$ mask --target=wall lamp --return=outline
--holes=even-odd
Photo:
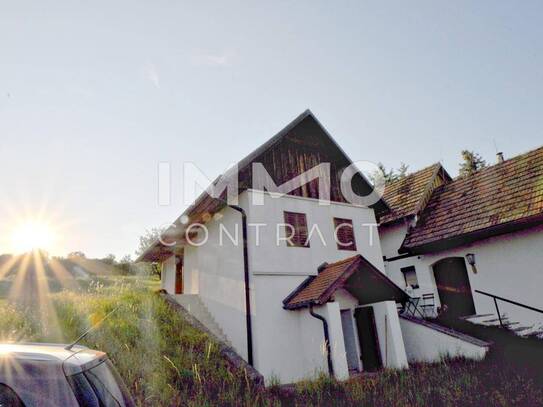
[[[465,256],[468,263],[472,268],[473,273],[476,274],[477,274],[477,272],[475,254],[471,253],[469,253]]]

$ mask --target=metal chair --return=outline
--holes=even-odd
[[[422,294],[420,307],[422,308],[423,313],[425,317],[437,317],[437,314],[435,304],[435,297],[434,293],[428,293],[426,294]]]

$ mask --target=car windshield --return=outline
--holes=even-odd
[[[107,407],[131,407],[134,405],[130,396],[122,380],[109,360],[106,360],[98,365],[81,373],[70,377],[69,379],[75,394],[80,404],[86,407],[102,406]]]

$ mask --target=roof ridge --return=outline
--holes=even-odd
[[[398,184],[410,177],[416,176],[416,175],[433,167],[438,166],[442,166],[440,162],[436,162],[432,164],[415,171],[411,173],[407,174],[403,177],[396,180],[392,181],[387,185],[385,185],[385,190],[388,185],[389,187],[394,184]]]
[[[348,262],[356,259],[361,257],[360,253],[355,255],[332,263],[327,264],[323,269],[323,271],[328,268],[332,266],[334,266]]]

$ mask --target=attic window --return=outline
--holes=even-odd
[[[344,250],[355,251],[357,250],[356,245],[352,221],[351,219],[338,218],[334,218],[334,224],[336,239],[337,246],[338,250]]]
[[[306,214],[302,213],[290,212],[284,211],[285,235],[287,238],[290,237],[287,241],[287,245],[290,247],[309,247],[307,221]]]
[[[416,270],[414,266],[409,266],[400,269],[404,277],[405,282],[406,286],[410,286],[414,289],[415,289],[419,288],[418,279],[417,280]]]

